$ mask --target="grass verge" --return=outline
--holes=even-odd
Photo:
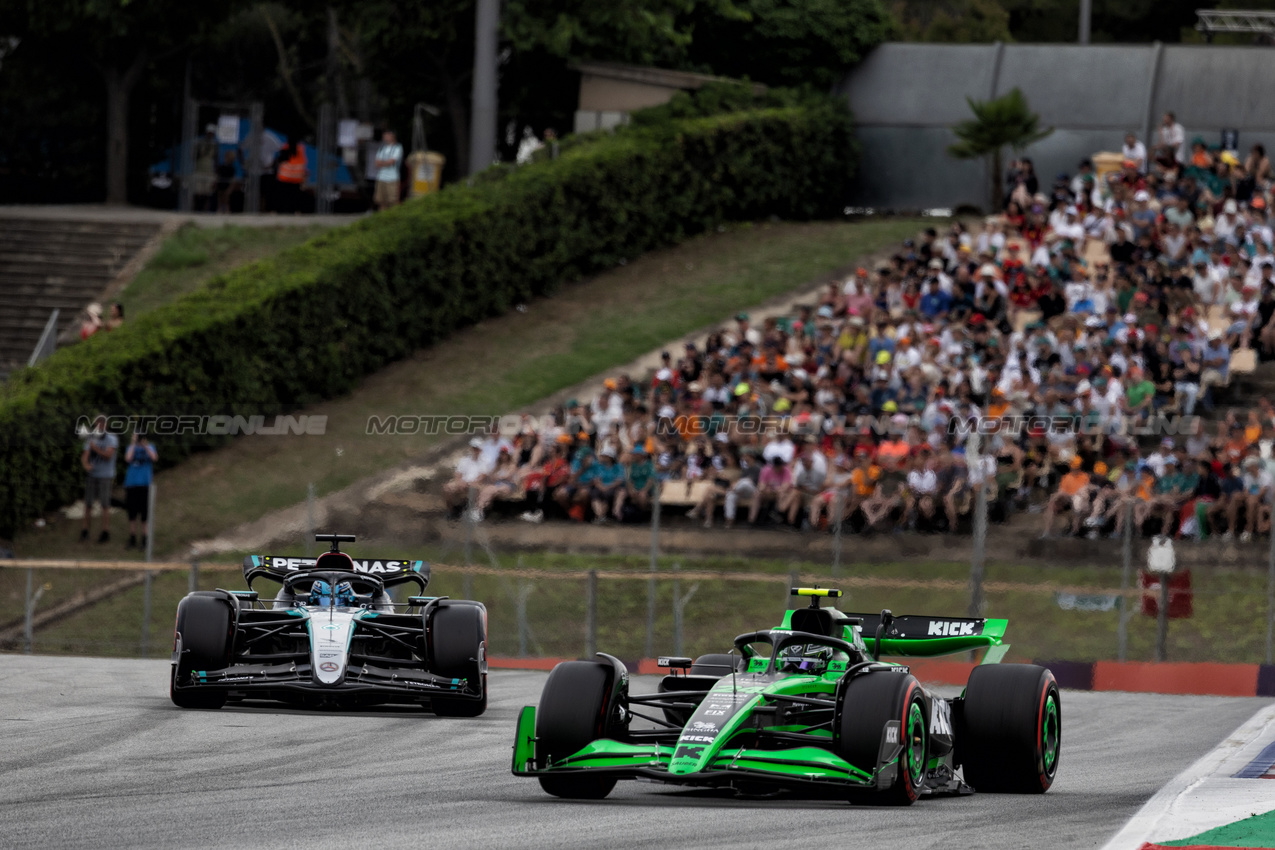
[[[320,496],[418,456],[441,438],[423,435],[389,437],[366,434],[368,417],[395,414],[498,414],[523,406],[638,356],[730,314],[791,291],[836,269],[899,243],[922,227],[922,220],[892,219],[857,222],[742,225],[691,240],[678,247],[650,253],[596,278],[565,286],[555,295],[467,329],[370,377],[354,393],[301,412],[329,417],[324,436],[242,437],[227,447],[192,458],[157,477],[156,556],[182,553],[190,543],[305,499],[309,482]],[[95,558],[137,557],[121,547],[127,536],[121,511],[113,511],[111,544],[78,544],[78,524],[57,517],[46,527],[21,533],[15,543],[20,557]]]
[[[220,227],[203,227],[187,223],[169,237],[137,276],[122,290],[117,299],[124,305],[127,317],[132,318],[168,303],[198,288],[215,276],[231,269],[263,258],[308,240],[330,229],[330,224],[269,227],[246,227],[231,225]]]

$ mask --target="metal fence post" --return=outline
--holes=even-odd
[[[150,625],[152,605],[152,592],[153,572],[147,569],[144,573],[143,590],[143,608],[140,643],[141,657],[148,658],[149,654]]]
[[[650,577],[648,583],[647,625],[644,657],[649,658],[654,657],[654,638],[656,611],[656,576],[658,568],[658,549],[660,514],[661,481],[656,477],[653,483],[650,556]]]
[[[698,583],[693,584],[684,597],[680,591],[680,580],[675,577],[673,592],[674,636],[674,655],[681,656],[683,652],[684,641],[683,628],[685,608],[698,589]],[[675,573],[680,571],[680,563],[675,563],[673,567]]]
[[[840,573],[842,550],[842,522],[844,510],[844,502],[843,495],[839,489],[835,494],[833,501],[834,519],[835,517],[833,547],[834,548],[832,574],[834,578],[839,577]]]
[[[155,526],[156,485],[153,480],[148,488],[147,521],[143,524],[146,531],[145,538],[145,561],[148,563],[152,562],[153,546]]]
[[[34,607],[33,588],[33,568],[28,568],[26,579],[24,626],[24,654],[31,654],[33,642],[33,611]]]
[[[1128,595],[1132,574],[1132,547],[1133,501],[1126,503],[1123,522],[1121,594],[1119,600],[1118,639],[1117,657],[1119,661],[1127,661],[1128,623],[1131,613]]]
[[[983,468],[980,451],[980,437],[976,430],[970,437],[967,446],[967,462],[972,478],[977,479],[973,523],[973,539],[970,580],[970,594],[969,617],[982,617],[985,607],[983,588],[986,534],[987,526],[987,508],[986,473]]]
[[[586,601],[586,631],[585,658],[593,658],[597,653],[597,606],[598,578],[596,569],[590,569],[588,573]]]
[[[677,576],[680,572],[680,562],[675,561],[672,566],[673,573],[672,586],[673,619],[674,643],[673,655],[682,656],[682,606],[680,602],[680,580]]]

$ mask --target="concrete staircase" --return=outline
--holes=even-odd
[[[0,222],[0,379],[16,368],[25,366],[53,309],[60,309],[58,333],[78,327],[79,312],[93,301],[98,300],[144,245],[161,231],[160,223],[6,218]]]

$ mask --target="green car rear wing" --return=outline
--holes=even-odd
[[[978,649],[1001,647],[1008,621],[1003,619],[940,617],[921,615],[900,615],[889,620],[880,640],[880,656],[932,657]],[[864,641],[871,648],[882,618],[881,614],[848,614],[849,618],[862,619],[861,633]]]

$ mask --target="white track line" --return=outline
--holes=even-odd
[[[1261,780],[1229,778],[1250,762],[1275,738],[1275,703],[1260,710],[1216,747],[1169,782],[1149,800],[1105,846],[1102,850],[1136,850],[1145,842],[1177,840],[1275,808],[1272,784]]]

